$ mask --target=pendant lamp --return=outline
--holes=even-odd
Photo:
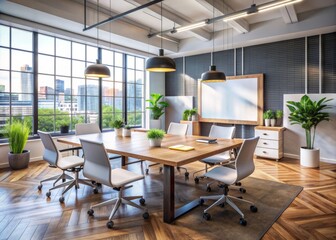
[[[101,78],[105,78],[110,77],[110,72],[109,68],[104,65],[100,63],[99,59],[97,59],[95,64],[90,65],[86,68],[84,73],[85,77]],[[98,0],[97,5],[97,22],[99,22],[99,0]],[[99,29],[97,26],[97,46],[98,48],[99,34]]]
[[[213,63],[214,42],[214,22],[212,23],[213,25],[213,48],[211,54],[211,64],[209,68],[209,71],[202,73],[201,77],[201,81],[204,82],[224,82],[226,81],[226,77],[224,73],[225,72],[220,72],[216,70],[216,66]],[[213,19],[214,17],[214,8],[213,6]]]
[[[161,47],[159,50],[159,56],[154,57],[147,59],[146,64],[145,66],[147,71],[154,72],[171,72],[176,71],[176,65],[173,59],[172,59],[168,57],[164,56],[164,51],[162,47],[162,38],[160,38]],[[162,35],[162,1],[161,3],[161,37]]]

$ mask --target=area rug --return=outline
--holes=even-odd
[[[253,239],[253,240],[262,238],[262,237],[302,190],[302,187],[290,185],[272,181],[249,177],[241,182],[248,192],[242,193],[236,190],[230,190],[229,194],[235,196],[243,196],[244,199],[253,201],[258,208],[258,213],[252,213],[249,209],[250,205],[245,203],[235,202],[245,215],[247,226],[241,226],[239,223],[240,215],[233,210],[230,206],[226,205],[223,208],[218,206],[210,210],[211,220],[207,221],[202,218],[203,210],[212,204],[214,201],[206,201],[203,206],[198,207],[176,220],[174,227],[175,235],[181,239],[242,239],[244,240]],[[190,184],[180,182],[176,184],[176,199],[183,199],[186,193],[185,186]],[[211,195],[222,194],[221,190],[213,189],[215,190],[207,194],[204,190],[204,183],[203,185],[203,195]]]

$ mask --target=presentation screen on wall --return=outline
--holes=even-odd
[[[202,82],[200,88],[200,109],[201,121],[209,122],[213,122],[255,124],[259,124],[263,108],[262,99],[262,82],[258,76],[254,77],[248,77],[240,76],[237,78],[227,79],[227,82]]]

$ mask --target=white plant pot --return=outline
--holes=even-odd
[[[161,129],[161,121],[160,119],[156,120],[155,119],[151,119],[150,122],[150,129]]]
[[[123,128],[122,131],[122,136],[126,137],[130,137],[131,135],[131,129],[129,129]]]
[[[118,136],[122,136],[122,130],[124,129],[120,128],[116,129],[115,127],[114,132],[115,130],[115,135]]]
[[[276,123],[276,119],[270,119],[270,124],[273,128],[274,127]]]
[[[266,127],[270,126],[270,119],[264,119],[264,123]]]
[[[161,147],[161,145],[162,139],[149,139],[149,143],[150,147]]]
[[[312,168],[318,168],[320,163],[320,150],[318,149],[308,149],[301,147],[300,150],[300,162],[301,166]]]
[[[191,117],[191,121],[197,121],[197,115],[192,115]]]

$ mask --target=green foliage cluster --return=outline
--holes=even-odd
[[[158,93],[152,93],[151,95],[151,99],[146,100],[148,103],[149,101],[150,106],[145,108],[151,110],[151,114],[153,119],[158,120],[164,113],[164,109],[169,106],[167,102],[163,101],[160,101],[162,98],[164,96]]]
[[[283,117],[283,111],[281,110],[276,110],[275,115],[276,118],[279,119]]]
[[[22,153],[26,144],[30,130],[30,129],[25,121],[19,121],[15,120],[12,124],[7,124],[5,128],[6,136],[7,137],[8,137],[10,151],[14,154],[18,154]]]
[[[274,119],[275,117],[274,116],[274,112],[272,110],[268,110],[263,113],[263,118],[266,119]]]
[[[165,131],[164,131],[160,129],[150,129],[147,133],[147,138],[150,139],[162,139],[164,137]]]
[[[306,95],[304,95],[299,102],[291,101],[287,101],[287,107],[289,108],[290,112],[289,118],[291,125],[297,124],[301,126],[305,130],[306,136],[306,147],[309,149],[313,149],[314,147],[315,134],[316,128],[319,123],[323,121],[328,121],[330,120],[328,112],[323,112],[323,110],[330,109],[332,106],[325,104],[333,99],[329,99],[323,98],[318,101],[313,101]]]
[[[197,109],[195,108],[191,108],[193,109],[186,109],[183,113],[182,119],[185,121],[189,120],[189,116],[190,117],[197,114]]]
[[[116,119],[110,123],[110,125],[112,128],[119,129],[123,127],[124,126],[124,122],[123,121],[119,119]]]

